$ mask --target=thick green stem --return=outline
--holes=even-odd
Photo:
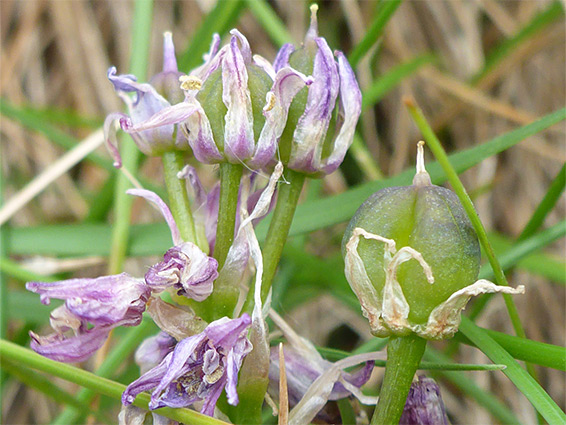
[[[214,256],[218,262],[220,270],[224,264],[229,250],[233,242],[237,209],[239,188],[243,170],[242,166],[238,164],[222,163],[220,166],[220,188],[219,207],[216,239],[214,251]]]
[[[387,349],[388,357],[384,380],[380,391],[378,404],[375,410],[371,423],[373,425],[394,425],[398,424],[404,408],[409,390],[415,373],[419,365],[425,350],[427,341],[413,334],[410,335],[403,337],[391,337]]]
[[[289,183],[280,185],[277,202],[263,247],[263,264],[262,289],[261,293],[263,302],[267,297],[274,277],[277,269],[293,218],[298,201],[305,179],[305,175],[286,168],[284,175],[285,179]],[[253,307],[253,299],[254,291],[250,288],[244,307],[244,311],[252,312]]]
[[[184,181],[178,178],[177,173],[183,168],[183,156],[181,152],[176,151],[165,152],[162,157],[165,181],[169,198],[169,206],[179,229],[181,237],[184,241],[189,242],[197,243],[196,232],[190,205]]]

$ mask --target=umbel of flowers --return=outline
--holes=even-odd
[[[181,188],[186,204],[170,195],[169,206],[155,193],[141,188],[128,190],[128,194],[145,198],[161,212],[171,231],[172,245],[158,262],[149,267],[143,278],[122,274],[92,278],[72,279],[49,283],[29,282],[26,288],[40,295],[46,305],[54,297],[65,302],[52,312],[50,322],[54,332],[44,337],[31,332],[33,350],[47,357],[64,362],[83,362],[105,343],[114,327],[139,325],[148,314],[162,331],[141,343],[135,357],[143,374],[126,388],[121,401],[129,407],[140,392],[151,391],[150,409],[192,407],[209,416],[217,415],[216,403],[224,390],[228,404],[238,405],[240,397],[261,410],[270,368],[270,351],[263,307],[305,176],[317,177],[333,172],[340,165],[350,144],[361,109],[361,95],[355,76],[341,51],[333,54],[324,38],[318,36],[315,7],[302,49],[285,44],[273,63],[252,53],[247,38],[234,28],[225,47],[216,34],[202,65],[186,74],[178,70],[171,33],[164,34],[163,70],[146,83],[138,82],[135,76],[109,69],[107,77],[127,107],[127,113],[110,113],[104,124],[107,145],[117,167],[122,166],[116,138],[117,127],[126,132],[145,155],[164,157],[173,153],[175,161],[190,155],[203,164],[221,164],[221,183],[206,193],[192,165],[165,174],[167,187]],[[369,379],[375,357],[366,356],[335,364],[324,361],[309,344],[307,350],[286,349],[290,375],[299,377],[302,363],[314,374],[293,388],[293,401],[299,406],[295,417],[314,417],[324,404],[299,403],[309,386],[320,378],[333,387],[325,399],[335,400],[354,394],[362,401],[366,400],[358,388]],[[262,252],[252,226],[269,211],[284,165],[290,173],[300,175],[299,184],[284,185],[279,194],[275,217]],[[237,295],[255,270],[255,279],[248,292],[251,303],[237,309],[235,303],[216,308],[217,292],[227,287]],[[140,421],[146,414],[127,407],[121,416]],[[254,397],[242,397],[237,393],[251,383],[259,387]],[[188,215],[195,230],[188,238],[179,218]],[[365,362],[363,369],[351,375],[341,369]],[[268,184],[262,187],[259,173],[273,171]],[[241,167],[224,181],[223,167]],[[252,172],[242,176],[242,166]],[[227,186],[233,193],[224,197]],[[286,218],[281,223],[277,210]],[[289,203],[289,191],[296,195]],[[205,306],[214,307],[203,314]]]

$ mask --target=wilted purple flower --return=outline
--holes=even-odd
[[[171,231],[174,246],[165,253],[164,260],[151,267],[145,275],[145,282],[155,291],[162,291],[169,287],[173,287],[178,290],[178,294],[200,301],[204,300],[212,293],[214,281],[218,275],[218,264],[215,259],[206,255],[198,246],[191,242],[183,242],[170,210],[157,194],[143,189],[130,189],[126,193],[142,197],[157,205],[169,226]]]
[[[142,374],[156,366],[173,350],[177,342],[176,339],[165,332],[161,331],[156,335],[145,339],[136,350],[135,355],[135,362],[140,368]]]
[[[336,170],[342,162],[347,150],[352,143],[356,125],[361,111],[361,93],[354,73],[342,52],[336,50],[337,63],[325,39],[318,36],[316,13],[317,8],[315,4],[311,8],[311,23],[302,48],[295,51],[293,44],[285,44],[278,53],[274,63],[275,72],[286,66],[290,66],[314,78],[314,83],[308,87],[308,94],[300,93],[291,106],[289,113],[289,121],[280,142],[281,158],[288,168],[314,176],[329,174]],[[338,110],[335,119],[332,116],[339,95]],[[327,134],[329,126],[334,128]]]
[[[276,150],[278,140],[285,126],[289,107],[295,95],[304,87],[312,83],[312,79],[289,67],[283,67],[276,72],[266,60],[258,57],[253,58],[248,41],[239,31],[233,29],[230,43],[219,50],[219,37],[215,35],[210,51],[205,57],[205,63],[189,75],[180,78],[182,88],[185,92],[185,101],[158,112],[142,125],[136,126],[133,131],[144,131],[152,128],[180,123],[196,158],[203,163],[219,163],[227,161],[236,164],[243,163],[254,169],[262,168],[272,160]]]
[[[175,133],[175,126],[171,124],[156,125],[144,130],[138,130],[140,126],[144,126],[153,115],[183,100],[183,93],[179,86],[179,77],[185,74],[178,72],[171,32],[165,32],[164,37],[164,47],[163,70],[152,78],[150,83],[138,83],[136,76],[129,74],[118,75],[115,67],[109,68],[107,75],[115,90],[128,107],[129,115],[122,113],[111,113],[105,120],[104,127],[107,146],[115,161],[115,166],[121,167],[121,160],[117,146],[115,129],[113,125],[117,120],[122,130],[129,133],[140,150],[147,155],[158,155],[171,149],[184,150],[190,149],[182,132]],[[133,99],[128,93],[134,93]]]
[[[400,420],[400,425],[447,425],[448,423],[443,402],[441,396],[439,387],[433,379],[422,376],[419,376],[417,381],[414,381],[411,385],[403,413]]]
[[[250,352],[252,347],[245,335],[251,323],[249,315],[245,314],[237,319],[223,318],[210,323],[203,332],[180,341],[175,347],[173,352],[169,353],[160,364],[150,370],[128,386],[122,396],[122,404],[130,405],[141,391],[153,390],[149,406],[152,410],[167,406],[175,408],[185,407],[203,401],[201,412],[212,417],[217,400],[225,387],[228,401],[232,405],[238,404],[238,395],[236,389],[239,371],[244,357]]]
[[[291,407],[295,406],[303,397],[314,381],[333,365],[332,363],[318,356],[306,356],[302,355],[296,350],[286,345],[284,349],[285,367],[287,379],[289,402]],[[367,361],[365,365],[354,373],[342,372],[342,379],[359,389],[369,380],[374,366],[374,361]],[[270,383],[274,391],[279,381],[279,347],[272,347],[270,357],[271,357],[269,375]],[[327,400],[338,400],[352,395],[351,391],[345,388],[341,381],[335,382],[329,395]]]
[[[134,326],[140,324],[151,289],[140,280],[123,273],[118,275],[106,276],[93,279],[89,278],[73,279],[49,283],[39,282],[28,282],[25,288],[40,295],[42,304],[49,304],[51,298],[63,299],[66,303],[54,310],[51,315],[50,322],[56,333],[43,337],[30,332],[32,339],[31,348],[40,354],[52,359],[64,362],[77,362],[85,360],[103,345],[111,329],[118,326]],[[65,334],[70,330],[74,333],[73,337]],[[94,325],[90,330],[87,323]]]

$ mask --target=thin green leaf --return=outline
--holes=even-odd
[[[529,237],[536,232],[536,231],[543,223],[546,217],[556,204],[564,190],[566,185],[566,163],[565,163],[551,184],[547,192],[521,233],[518,238],[519,242]]]
[[[455,371],[444,371],[440,373],[433,373],[433,375],[441,376],[454,384],[462,390],[466,395],[475,400],[478,404],[486,409],[495,418],[505,424],[521,424],[520,420],[515,416],[513,412],[497,399],[491,392],[484,390],[480,387],[470,378],[461,372]],[[449,362],[450,358],[437,351],[427,347],[424,357],[425,359],[437,362]]]
[[[8,239],[10,252],[23,255],[34,254],[57,255],[108,255],[109,225],[103,224],[82,224],[78,225],[56,225],[14,228],[9,232]],[[350,219],[361,203],[373,193],[386,187],[411,184],[414,173],[414,169],[409,169],[397,175],[381,181],[365,183],[338,195],[314,200],[298,206],[290,232],[290,236],[312,232]],[[497,137],[488,142],[449,156],[452,165],[459,174],[484,160],[513,146],[526,138],[546,129],[566,118],[566,109],[560,109],[532,123]],[[153,224],[132,226],[131,244],[129,254],[134,255],[144,255],[161,254],[169,248],[171,244],[169,233],[164,222]],[[446,177],[438,163],[434,162],[426,164],[434,184],[440,184],[445,181]],[[264,238],[269,226],[270,216],[258,224],[257,233],[260,240]]]
[[[505,40],[497,46],[494,50],[489,53],[482,70],[472,78],[472,84],[480,80],[500,63],[505,58],[525,41],[530,40],[532,36],[539,32],[555,21],[564,16],[564,11],[563,6],[559,1],[555,1],[545,10],[538,14],[525,26],[521,29],[513,36]]]
[[[495,363],[505,364],[507,367],[503,372],[525,396],[550,425],[557,425],[566,423],[566,416],[563,412],[546,392],[536,381],[533,377],[516,362],[511,355],[491,338],[487,332],[485,332],[464,316],[459,330],[468,338],[487,356]]]
[[[12,290],[7,295],[7,302],[8,300],[7,310],[8,316],[13,320],[21,320],[29,324],[35,324],[40,325],[48,323],[51,311],[61,305],[63,303],[58,300],[52,300],[51,305],[46,305],[42,304],[38,295],[30,292]]]
[[[279,47],[286,43],[292,42],[292,39],[284,24],[268,3],[264,0],[246,0],[246,4],[258,22],[266,32],[274,43]]]
[[[348,57],[350,64],[354,68],[381,36],[386,25],[397,9],[403,0],[389,0],[387,1],[383,1],[379,7],[375,19],[363,38],[354,48]]]
[[[91,389],[100,394],[119,400],[126,387],[125,385],[101,377],[89,372],[67,364],[54,361],[41,356],[33,351],[19,346],[9,341],[0,340],[0,359],[7,359],[11,361],[49,374]],[[181,408],[175,409],[166,407],[159,410],[159,414],[177,421],[197,425],[226,425],[226,423],[217,419],[210,417],[188,409]],[[146,393],[140,393],[134,401],[133,404],[144,409],[148,409],[150,395]]]
[[[234,25],[244,8],[244,2],[240,0],[223,0],[217,2],[213,10],[205,17],[200,26],[191,39],[192,40],[188,48],[180,57],[178,61],[180,71],[187,72],[200,64],[202,60],[202,56],[208,51],[214,33],[218,33],[221,37]]]
[[[525,361],[545,367],[553,368],[557,370],[566,371],[566,347],[563,347],[522,338],[491,330],[480,328],[517,360]],[[462,332],[456,334],[455,339],[469,345],[474,345],[472,341],[465,336]]]
[[[4,370],[27,386],[41,392],[59,404],[66,404],[72,406],[76,409],[87,413],[98,419],[102,423],[111,424],[116,422],[101,413],[93,409],[87,404],[76,399],[70,394],[60,388],[42,375],[18,364],[16,364],[8,360],[4,359],[0,366]]]
[[[433,54],[424,54],[392,68],[387,72],[375,80],[368,88],[363,91],[362,104],[362,111],[376,104],[391,90],[399,84],[402,80],[416,72],[424,65],[432,63],[437,60]]]
[[[110,274],[121,273],[128,248],[128,241],[130,233],[130,221],[133,198],[126,194],[126,190],[132,186],[125,174],[120,173],[117,178],[114,195],[115,222],[112,228],[112,238],[108,270]],[[134,17],[132,27],[132,45],[130,69],[131,74],[135,75],[140,81],[146,80],[150,41],[153,12],[153,0],[140,0],[134,3]],[[122,143],[120,149],[124,169],[135,176],[141,154],[137,147],[134,143]],[[122,135],[122,139],[130,136]]]

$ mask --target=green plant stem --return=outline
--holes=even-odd
[[[113,228],[111,250],[108,269],[110,274],[121,273],[126,255],[130,231],[130,220],[132,201],[132,197],[125,193],[130,184],[125,174],[119,173],[114,194],[115,222]],[[130,67],[131,73],[137,76],[142,82],[146,76],[150,41],[153,4],[152,0],[142,0],[135,2],[134,21],[132,27],[132,51]],[[123,165],[130,173],[135,174],[140,154],[136,145],[130,140],[125,140],[123,136],[121,140],[127,142],[121,144],[121,154]]]
[[[229,250],[233,242],[238,202],[238,195],[243,169],[242,165],[236,164],[232,164],[227,162],[220,164],[220,186],[219,207],[216,238],[214,253],[214,258],[218,261],[219,269],[223,267]]]
[[[120,400],[123,392],[127,386],[98,376],[73,366],[48,359],[30,350],[13,343],[5,340],[0,340],[0,359],[7,359],[15,363],[22,364],[26,366],[49,374],[94,390],[98,393]],[[161,408],[158,414],[186,424],[201,425],[226,425],[226,423],[217,419],[210,417],[188,409]],[[140,393],[132,403],[136,406],[144,409],[148,409],[150,395],[146,393]]]
[[[402,337],[391,337],[387,346],[388,360],[384,377],[379,396],[379,400],[370,424],[375,425],[383,425],[398,424],[404,408],[409,390],[415,373],[426,348],[426,340],[419,337],[414,334]]]
[[[284,173],[285,180],[289,183],[280,185],[276,206],[273,215],[263,247],[263,270],[261,296],[263,302],[266,299],[272,284],[290,228],[298,201],[305,179],[305,175],[290,169],[286,169]],[[250,289],[244,307],[244,311],[251,312],[254,304],[253,299],[254,291]]]
[[[184,181],[178,178],[177,174],[183,167],[183,154],[177,150],[170,152],[166,152],[162,155],[162,159],[164,170],[164,174],[169,200],[169,206],[179,230],[182,239],[186,242],[190,242],[197,243],[195,226],[187,193]]]

